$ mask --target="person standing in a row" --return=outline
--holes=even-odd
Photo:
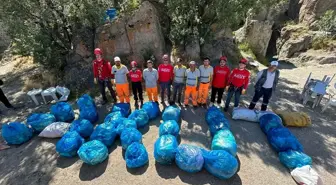
[[[200,72],[196,67],[196,63],[195,61],[191,61],[189,64],[190,68],[186,70],[185,74],[186,78],[186,87],[184,99],[184,105],[187,107],[189,103],[190,94],[192,97],[192,103],[195,108],[197,107],[197,92],[198,80],[200,77]]]
[[[171,94],[171,84],[174,76],[173,71],[174,70],[172,65],[170,64],[169,63],[169,57],[166,53],[162,58],[163,60],[163,64],[160,64],[158,68],[159,81],[160,87],[161,99],[161,103],[164,104],[165,91],[167,91],[167,99],[170,104],[171,102],[170,98]]]
[[[228,83],[228,87],[227,85],[226,90],[228,92],[226,101],[224,109],[225,113],[228,110],[231,99],[234,93],[235,97],[234,102],[234,107],[238,107],[240,99],[241,94],[245,94],[249,83],[250,73],[247,69],[246,71],[246,66],[248,62],[245,58],[241,59],[239,63],[239,67],[233,70],[230,75]]]
[[[263,103],[262,101],[261,111],[266,111],[270,99],[273,93],[275,92],[278,81],[280,74],[279,70],[277,70],[278,65],[278,61],[272,61],[267,69],[261,70],[263,71],[258,72],[255,87],[255,93],[251,103],[250,102],[249,109],[254,109],[256,104],[259,100],[262,96],[263,98]]]
[[[181,104],[182,93],[185,85],[185,75],[187,68],[183,65],[182,64],[182,59],[180,58],[177,59],[177,64],[174,68],[174,72],[173,87],[173,94],[172,103],[175,104],[176,100],[176,95],[177,97],[177,102],[180,106]]]
[[[115,92],[112,87],[113,81],[113,76],[111,73],[112,68],[110,62],[102,58],[102,52],[100,48],[96,48],[94,51],[96,58],[93,62],[93,66],[94,82],[96,85],[98,82],[99,86],[100,92],[102,96],[103,102],[102,104],[106,104],[107,102],[106,91],[105,93],[106,86],[110,92],[111,96],[115,103],[117,102],[117,98],[116,97]]]
[[[213,106],[215,102],[216,96],[217,95],[218,95],[217,100],[217,106],[220,106],[224,92],[226,85],[227,87],[228,78],[229,80],[230,71],[229,67],[226,65],[227,59],[225,56],[221,56],[220,59],[219,65],[215,67],[214,72],[212,87],[211,94],[210,106]]]
[[[201,106],[206,106],[207,101],[210,88],[212,83],[213,73],[213,68],[214,67],[210,66],[210,59],[206,57],[203,61],[204,65],[202,65],[199,67],[200,75],[200,82],[198,92],[198,104]]]
[[[119,57],[116,57],[114,58],[115,64],[112,68],[112,74],[116,75],[115,76],[115,81],[117,94],[120,102],[123,103],[126,101],[126,103],[130,103],[130,99],[129,86],[127,78],[127,76],[129,72],[126,66],[121,64],[121,61]]]
[[[158,102],[158,91],[157,82],[159,78],[157,70],[153,68],[153,62],[150,60],[148,60],[147,63],[147,67],[143,72],[143,77],[145,81],[147,96],[148,94],[149,101],[155,101],[157,104]]]
[[[143,103],[143,96],[142,79],[142,74],[141,70],[137,68],[137,63],[136,61],[132,61],[131,64],[132,69],[130,70],[129,74],[131,82],[132,89],[135,102],[135,107],[138,107],[138,101],[140,98],[140,107],[142,107]]]

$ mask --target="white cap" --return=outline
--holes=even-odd
[[[192,61],[188,64],[195,65],[197,63],[194,61]]]
[[[272,61],[271,64],[271,66],[278,66],[278,61]]]
[[[117,55],[115,58],[114,56],[114,61],[121,61],[119,57]]]

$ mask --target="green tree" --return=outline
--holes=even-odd
[[[319,29],[319,30],[323,31],[330,32],[333,34],[336,34],[336,11],[332,10],[327,10],[324,15],[319,19],[317,24]]]

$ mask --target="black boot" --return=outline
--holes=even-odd
[[[256,104],[251,102],[249,106],[249,109],[252,110],[255,108]]]
[[[136,107],[138,107],[138,101],[136,99],[134,105]]]
[[[143,100],[140,100],[140,108],[142,108],[143,104]]]
[[[267,105],[262,104],[261,109],[261,111],[266,111],[267,109]]]

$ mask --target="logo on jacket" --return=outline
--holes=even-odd
[[[171,70],[167,68],[161,68],[160,71],[165,72],[170,72]]]
[[[223,70],[219,70],[218,72],[217,70],[217,74],[226,74],[227,72]]]
[[[134,78],[139,78],[139,75],[137,74],[131,74],[131,77]]]
[[[234,74],[234,77],[240,79],[245,79],[247,77],[245,75],[239,74]]]

